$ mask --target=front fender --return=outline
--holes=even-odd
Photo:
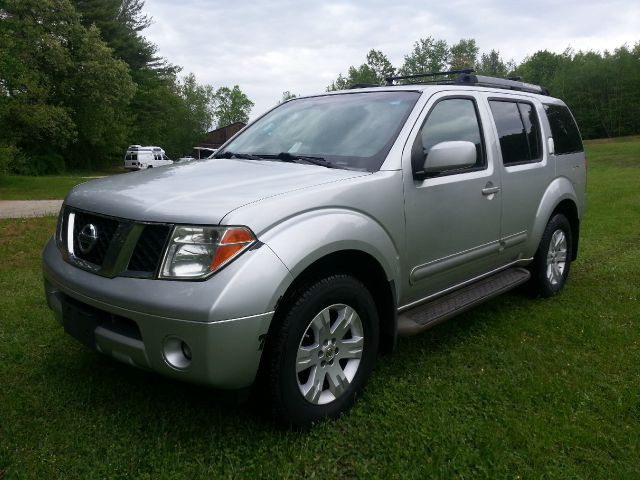
[[[399,251],[388,232],[373,218],[358,211],[340,208],[327,208],[308,211],[290,218],[267,231],[260,236],[260,240],[267,244],[283,262],[295,278],[314,262],[325,256],[335,252],[347,250],[357,250],[368,254],[377,260],[384,270],[388,280],[395,280],[395,285],[399,284]]]
[[[537,210],[531,237],[532,239],[530,251],[526,253],[530,256],[534,255],[540,242],[545,228],[553,212],[562,201],[567,199],[573,202],[580,214],[578,198],[572,183],[567,177],[560,177],[553,180],[549,185],[543,195]]]

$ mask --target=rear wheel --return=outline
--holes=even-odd
[[[561,291],[565,284],[569,273],[572,254],[572,232],[569,222],[563,214],[556,214],[551,218],[546,227],[531,267],[532,276],[531,285],[533,293],[543,297],[549,297],[555,295]]]
[[[374,366],[378,345],[378,322],[377,311],[372,296],[360,281],[348,275],[333,275],[310,284],[297,295],[285,313],[268,352],[268,382],[273,406],[277,415],[286,422],[294,426],[305,427],[324,418],[334,418],[350,408],[356,397],[362,390]]]

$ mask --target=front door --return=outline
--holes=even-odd
[[[444,92],[431,98],[426,108],[426,114],[419,129],[410,140],[410,148],[406,148],[403,160],[411,162],[411,172],[405,167],[405,201],[407,260],[406,270],[409,296],[402,302],[407,304],[461,283],[496,268],[498,258],[501,214],[500,174],[494,163],[494,149],[487,146],[482,125],[488,124],[489,113],[484,102],[473,93],[464,96],[448,94]],[[427,175],[421,174],[425,158],[432,146],[447,141],[470,141],[476,146],[476,162],[473,166]]]

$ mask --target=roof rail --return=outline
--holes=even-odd
[[[420,83],[427,83],[446,84],[489,87],[534,93],[549,96],[549,92],[545,87],[527,83],[520,81],[520,77],[499,78],[474,74],[475,70],[471,69],[457,70],[410,75],[390,77],[385,77],[386,85],[390,86],[394,84],[394,81],[400,80],[451,75],[458,75],[457,79],[437,80],[426,81]]]
[[[370,88],[374,87],[378,87],[380,86],[379,84],[369,83],[356,83],[348,86],[348,89]]]
[[[462,70],[455,70],[439,72],[433,72],[420,74],[406,75],[401,76],[385,77],[386,85],[389,86],[393,85],[393,82],[399,80],[418,78],[429,77],[433,77],[450,75],[461,74],[470,74],[475,71],[472,69],[464,69]]]
[[[504,89],[520,91],[534,93],[549,96],[550,94],[548,90],[542,86],[531,84],[512,79],[507,79],[466,73],[460,75],[453,83],[456,85],[470,85]]]

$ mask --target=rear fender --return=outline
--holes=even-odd
[[[535,253],[541,240],[544,230],[552,215],[557,206],[564,200],[570,200],[575,204],[578,211],[578,216],[580,213],[578,199],[572,183],[567,177],[560,177],[553,180],[547,188],[541,200],[537,210],[531,237],[532,241],[526,256],[532,257]]]

